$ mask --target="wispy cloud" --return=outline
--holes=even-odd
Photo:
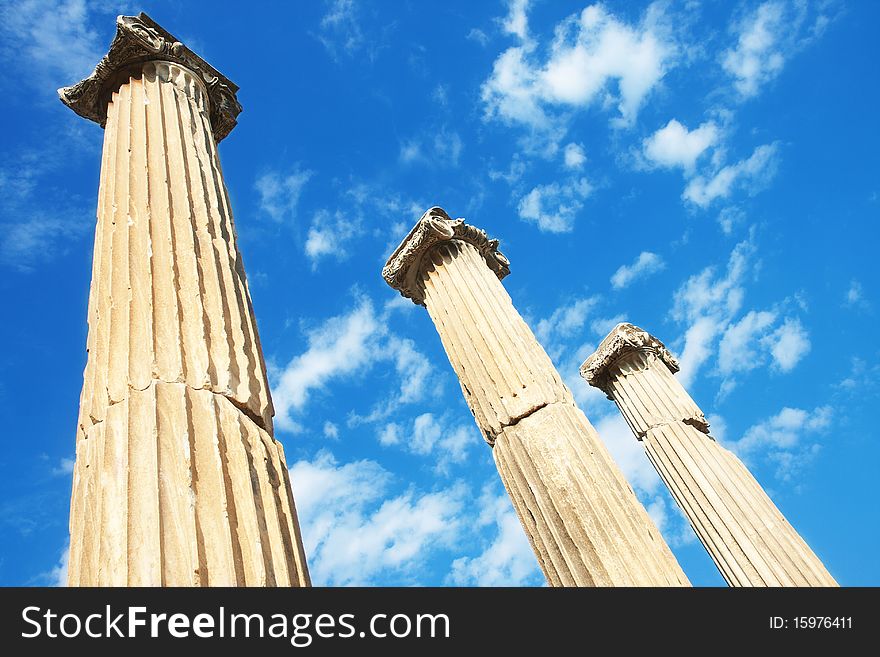
[[[383,446],[399,445],[411,453],[423,456],[434,455],[436,473],[449,474],[451,465],[464,462],[470,447],[483,442],[473,425],[457,425],[450,423],[446,417],[439,418],[431,412],[418,415],[406,426],[400,422],[391,422],[384,425],[378,433],[378,440]]]
[[[643,251],[635,260],[632,264],[619,267],[611,277],[611,284],[614,289],[623,289],[638,279],[645,278],[664,269],[666,265],[662,257],[652,252]]]
[[[591,195],[593,187],[586,177],[572,179],[563,183],[555,182],[549,184],[536,186],[519,200],[518,209],[519,216],[524,220],[535,223],[541,232],[558,233],[565,233],[573,230],[575,221],[583,206],[583,201]]]
[[[268,171],[259,176],[254,184],[260,198],[260,209],[275,222],[291,221],[296,218],[298,205],[303,189],[314,173],[297,165],[290,172]]]
[[[528,2],[513,0],[503,27],[521,43],[502,53],[495,62],[492,73],[481,89],[487,116],[544,130],[552,125],[555,113],[585,108],[594,104],[616,109],[615,125],[631,125],[650,93],[674,64],[677,48],[660,5],[651,5],[638,24],[628,24],[612,14],[601,4],[589,5],[581,13],[567,17],[556,26],[552,42],[545,49],[528,34]],[[543,61],[539,54],[545,50],[549,53]]]
[[[732,447],[746,457],[754,458],[765,458],[776,465],[776,477],[782,481],[790,481],[795,478],[799,471],[815,457],[821,449],[821,444],[810,438],[828,431],[833,414],[831,406],[820,406],[811,411],[797,408],[785,407],[778,413],[750,427],[737,442],[732,443]]]
[[[401,144],[399,159],[403,164],[411,164],[418,163],[441,167],[446,166],[458,166],[460,156],[464,147],[463,141],[458,132],[444,126],[436,130],[432,130],[433,136],[416,138],[405,142]]]
[[[104,14],[105,8],[82,0],[23,0],[15,2],[3,2],[0,6],[0,32],[3,36],[1,50],[7,63],[27,73],[18,78],[44,90],[47,98],[59,87],[70,85],[88,76],[99,61],[109,44],[109,34],[105,44],[93,24],[92,13]]]
[[[477,520],[478,527],[495,527],[494,539],[485,542],[485,548],[478,556],[457,558],[452,564],[447,583],[457,586],[538,586],[544,584],[544,580],[537,568],[535,558],[522,527],[506,493],[495,493],[496,486],[485,486],[477,506],[480,510]]]
[[[736,375],[752,371],[770,364],[776,372],[784,373],[793,369],[809,352],[811,345],[808,332],[798,317],[784,309],[790,302],[780,303],[779,307],[766,310],[750,309],[742,315],[748,274],[755,272],[758,265],[755,246],[751,238],[738,244],[731,254],[724,275],[718,276],[715,267],[708,267],[688,279],[674,294],[673,317],[686,324],[680,361],[682,368],[678,378],[687,388],[704,364],[717,352],[716,374],[722,378],[720,396],[728,394],[737,384]]]
[[[722,54],[721,63],[724,70],[732,79],[735,90],[743,98],[753,97],[759,93],[760,89],[779,75],[788,59],[823,33],[835,16],[828,11],[835,3],[814,3],[802,1],[781,1],[773,0],[762,4],[736,21],[730,28],[736,43]]]
[[[722,167],[710,175],[699,175],[691,179],[683,193],[684,199],[702,208],[706,208],[718,198],[728,198],[736,187],[744,189],[751,195],[765,188],[775,175],[778,165],[778,143],[774,143],[758,146],[750,157]]]
[[[312,266],[315,270],[320,260],[331,256],[337,260],[344,260],[348,255],[347,246],[357,234],[360,224],[358,216],[354,218],[339,209],[334,214],[322,209],[314,214],[307,236],[304,249],[306,254],[312,262]]]
[[[858,280],[852,279],[849,284],[844,295],[843,302],[844,307],[852,309],[859,309],[864,310],[870,307],[870,305],[865,297],[864,289],[862,283]]]
[[[462,514],[466,489],[460,483],[432,492],[410,489],[396,496],[388,494],[395,477],[375,461],[363,460],[340,464],[330,452],[322,450],[311,460],[300,460],[290,468],[305,545],[313,581],[319,585],[373,585],[381,575],[384,582],[395,581],[400,584],[419,584],[426,560],[449,549],[458,541],[463,529]]]
[[[582,168],[587,158],[583,146],[577,143],[568,143],[563,150],[563,159],[565,167],[571,169],[578,169]]]
[[[360,8],[357,0],[331,0],[328,4],[328,9],[321,19],[318,38],[331,56],[338,59],[342,55],[352,55],[365,45],[364,33],[361,24]]]
[[[325,389],[330,383],[355,371],[363,373],[378,363],[385,362],[391,366],[399,383],[389,399],[384,400],[366,416],[352,416],[351,424],[379,421],[394,412],[399,406],[417,401],[425,394],[427,381],[433,372],[433,366],[412,341],[393,334],[387,327],[392,305],[377,313],[371,300],[360,296],[355,307],[348,313],[328,319],[308,333],[308,348],[302,353],[292,358],[284,368],[270,373],[274,383],[272,392],[276,413],[276,425],[281,431],[302,432],[302,427],[295,417],[303,412],[314,393]]]

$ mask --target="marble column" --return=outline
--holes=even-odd
[[[134,586],[309,585],[309,576],[282,446],[273,437],[273,409],[254,315],[216,146],[234,127],[239,108],[236,86],[148,17],[118,17],[117,32],[108,52],[88,79],[58,91],[62,101],[79,114],[105,127],[88,317],[87,361],[80,404],[70,521],[69,585]]]
[[[475,420],[492,451],[498,470],[549,584],[556,586],[687,586],[689,581],[584,414],[578,408],[546,353],[514,307],[500,280],[509,273],[509,263],[483,231],[451,217],[438,207],[429,209],[391,256],[382,272],[387,283],[417,304],[425,306],[436,327]]]
[[[785,518],[742,462],[710,436],[707,419],[673,374],[679,370],[678,363],[660,341],[640,328],[624,323],[612,330],[581,368],[581,374],[590,385],[603,390],[618,407],[638,440],[644,445],[647,455],[730,586],[837,586],[835,581],[818,558]]]

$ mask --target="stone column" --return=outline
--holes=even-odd
[[[502,479],[549,583],[555,586],[681,586],[689,584],[674,557],[583,413],[578,409],[553,364],[515,308],[499,280],[509,273],[508,260],[497,250],[498,240],[489,240],[484,232],[459,220],[453,220],[437,206],[426,213],[391,256],[382,272],[386,282],[411,300],[427,308],[462,387],[463,394],[493,454]]]
[[[92,76],[59,92],[62,101],[79,114],[105,127],[88,319],[88,355],[81,398],[70,519],[69,585],[153,585],[186,586],[255,585],[304,586],[310,582],[282,446],[273,438],[273,411],[258,334],[216,145],[234,127],[239,111],[236,86],[144,14],[118,18],[116,37]]]
[[[601,389],[615,402],[635,435],[643,444],[649,458],[730,586],[836,586],[836,582],[809,547],[783,516],[745,466],[735,455],[718,444],[709,433],[709,423],[683,387],[672,375],[679,370],[678,363],[658,339],[631,324],[619,324],[582,365],[581,374],[590,385]]]

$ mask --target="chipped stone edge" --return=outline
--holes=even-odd
[[[441,207],[435,206],[425,212],[413,228],[391,255],[383,268],[382,275],[387,284],[418,305],[424,305],[424,296],[419,275],[421,262],[427,253],[438,243],[456,240],[471,244],[478,250],[488,265],[500,280],[509,274],[509,261],[498,249],[499,241],[488,237],[485,231],[465,223],[464,219],[452,219]]]
[[[79,115],[104,127],[106,123],[108,102],[112,92],[118,90],[119,74],[125,74],[130,67],[144,62],[157,60],[172,62],[189,69],[205,82],[208,92],[211,124],[215,139],[218,143],[230,133],[237,123],[237,117],[242,110],[236,96],[237,86],[174,37],[146,14],[142,12],[136,16],[118,16],[116,21],[117,31],[109,49],[90,76],[75,84],[57,90],[61,101]]]
[[[580,368],[580,374],[590,386],[596,387],[606,392],[609,369],[618,359],[627,354],[636,351],[651,351],[666,365],[673,374],[677,373],[680,369],[679,363],[661,341],[649,333],[631,323],[620,323],[603,339],[595,352],[586,359]]]

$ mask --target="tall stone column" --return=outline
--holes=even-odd
[[[583,365],[580,373],[590,385],[602,389],[618,407],[637,438],[644,445],[647,455],[730,586],[836,586],[836,582],[799,534],[795,531],[740,460],[716,442],[709,432],[709,423],[683,387],[672,375],[679,370],[678,363],[658,339],[631,324],[618,324]]]
[[[681,586],[689,584],[674,557],[583,413],[578,409],[553,364],[515,308],[500,281],[509,271],[509,263],[485,233],[459,219],[453,221],[440,207],[429,209],[391,256],[382,272],[386,282],[417,304],[425,306],[436,327],[475,420],[492,450],[498,470],[549,584],[556,586]]]
[[[116,37],[92,75],[76,85],[59,90],[61,100],[79,114],[105,127],[88,318],[88,355],[81,398],[70,519],[69,585],[156,585],[181,586],[257,585],[304,586],[310,583],[282,446],[273,438],[273,411],[258,334],[216,145],[234,127],[240,108],[235,96],[236,86],[142,13],[136,17],[118,17]]]

